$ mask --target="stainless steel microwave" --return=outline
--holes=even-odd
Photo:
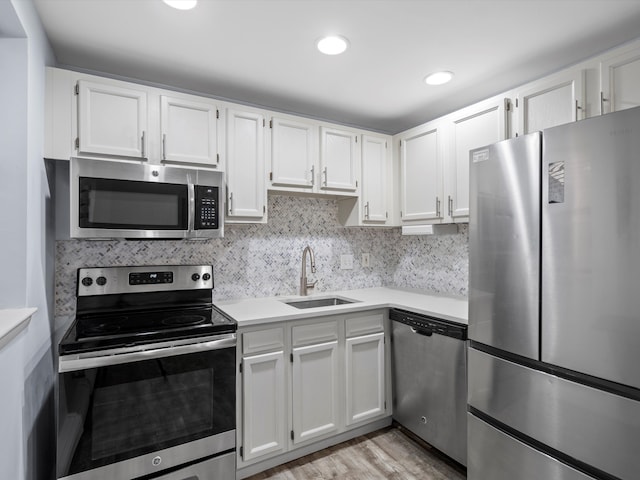
[[[224,220],[223,195],[224,173],[204,169],[77,158],[71,158],[69,171],[70,193],[70,238],[132,238],[136,239],[185,238],[218,238],[223,236]]]

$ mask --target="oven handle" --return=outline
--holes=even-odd
[[[59,360],[58,372],[62,373],[108,366],[173,356],[235,347],[237,342],[236,334],[228,334],[214,340],[183,345],[179,345],[171,344],[166,346],[144,350],[134,351],[115,352],[108,353],[101,351],[73,355],[61,356]]]

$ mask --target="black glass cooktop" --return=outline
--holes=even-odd
[[[238,324],[212,305],[136,311],[126,311],[78,315],[59,345],[59,354],[67,354],[130,346],[160,341],[175,340],[235,332]]]

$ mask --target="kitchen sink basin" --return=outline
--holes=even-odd
[[[306,300],[294,300],[283,302],[296,308],[302,309],[322,307],[335,306],[353,303],[356,303],[356,301],[339,297],[326,297],[322,298],[314,298]]]

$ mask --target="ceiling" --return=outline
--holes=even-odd
[[[201,0],[193,11],[174,11],[159,0],[34,0],[60,66],[121,76],[277,110],[390,133],[396,133],[550,73],[640,36],[640,0]],[[351,47],[341,56],[327,56],[316,51],[315,42],[327,33],[347,36]],[[456,72],[453,81],[443,86],[426,86],[424,76],[439,69]]]

